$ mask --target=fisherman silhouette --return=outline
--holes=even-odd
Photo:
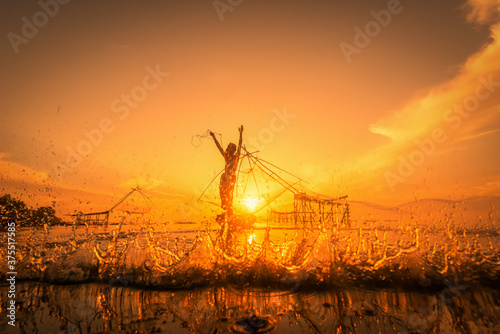
[[[223,156],[225,161],[225,167],[224,172],[221,177],[219,191],[220,191],[221,205],[222,209],[224,210],[228,217],[231,217],[233,213],[232,204],[233,206],[233,195],[236,182],[236,173],[242,145],[242,140],[243,124],[238,129],[240,134],[238,147],[233,143],[229,143],[225,151],[223,149],[217,140],[214,133],[210,131],[210,133],[217,147]]]

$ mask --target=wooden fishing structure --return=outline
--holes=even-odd
[[[260,211],[263,207],[267,207],[271,208],[271,203],[285,192],[291,192],[293,195],[293,211],[288,211],[270,210],[268,221],[268,225],[279,226],[310,228],[321,228],[350,226],[350,211],[347,196],[335,197],[318,194],[306,189],[301,183],[305,181],[286,171],[266,161],[255,156],[255,154],[248,151],[243,147],[246,153],[241,160],[239,170],[241,174],[241,168],[244,158],[247,158],[250,168],[248,173],[252,174],[255,185],[261,199],[265,199],[263,205],[256,211]],[[270,178],[282,186],[283,191],[279,192],[277,196],[267,198],[260,193],[259,188],[254,172],[254,167],[257,167]],[[291,182],[282,177],[276,172],[280,171],[296,179],[296,182]]]
[[[99,212],[84,213],[80,212],[75,214],[69,215],[74,218],[74,222],[76,227],[81,224],[107,227],[109,223],[110,214],[121,204],[135,192],[140,193],[145,199],[148,204],[153,202],[141,191],[139,187],[136,187],[124,196],[114,205],[108,210]],[[127,211],[127,214],[136,214],[143,215],[144,212],[131,212]]]
[[[316,195],[310,195],[305,192],[294,193],[293,211],[287,212],[271,210],[269,221],[273,223],[282,226],[304,227],[303,228],[309,227],[313,228],[318,227],[333,227],[350,226],[350,210],[347,201],[347,196],[336,198],[332,198],[328,196]]]

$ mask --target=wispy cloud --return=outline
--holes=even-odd
[[[370,126],[370,131],[375,134],[379,134],[392,139],[391,145],[397,145],[406,142],[411,144],[416,139],[427,134],[438,126],[446,126],[447,116],[451,115],[450,109],[458,105],[463,105],[470,96],[475,96],[479,85],[486,81],[491,80],[496,92],[490,94],[486,101],[482,102],[474,112],[474,117],[470,117],[465,110],[460,116],[467,120],[467,130],[476,130],[491,121],[492,109],[497,109],[500,105],[500,52],[500,24],[496,21],[490,26],[492,41],[478,52],[470,57],[454,78],[435,87],[431,88],[428,94],[412,101],[400,110],[396,110]],[[500,1],[478,0],[469,0],[468,5],[470,11],[467,17],[471,21],[483,23],[490,22],[494,19],[499,20],[498,14],[500,10]],[[462,131],[464,137],[470,137],[472,133],[465,133],[468,131]],[[484,87],[485,93],[490,87]]]
[[[500,190],[500,181],[493,181],[491,182],[486,182],[485,184],[475,187],[481,192],[478,194],[483,195],[498,195],[498,193]],[[499,178],[500,178],[500,177],[496,177]]]
[[[459,67],[457,73],[452,79],[430,88],[427,93],[414,99],[401,108],[391,112],[371,125],[368,129],[374,134],[382,135],[388,139],[387,143],[371,151],[358,161],[361,175],[375,175],[368,172],[378,170],[383,174],[389,171],[399,182],[400,188],[416,181],[401,177],[398,171],[403,159],[412,164],[411,169],[416,170],[430,155],[442,157],[460,151],[467,155],[467,151],[472,152],[483,149],[482,145],[490,145],[487,140],[479,140],[480,137],[496,135],[500,126],[500,0],[469,0],[464,8],[468,10],[466,17],[469,22],[477,24],[487,24],[490,30],[491,40],[477,52],[469,57],[465,63]],[[446,140],[439,143],[434,141],[431,154],[423,154],[419,142],[432,140],[434,131],[441,131]],[[488,186],[489,191],[498,190],[495,182]],[[477,184],[484,182],[478,179]]]
[[[427,134],[438,126],[447,127],[454,126],[453,116],[461,117],[462,121],[467,119],[468,129],[479,128],[490,121],[492,115],[490,109],[499,107],[500,77],[500,41],[496,38],[489,46],[472,57],[464,66],[461,71],[454,79],[431,89],[429,94],[413,101],[403,108],[394,112],[370,126],[370,131],[375,134],[379,134],[390,138],[396,144],[403,142],[412,142],[416,139]],[[471,112],[466,110],[460,111],[470,98],[475,96],[477,90],[484,82],[489,80],[493,83],[491,88],[496,90],[496,94],[491,93],[487,101],[481,102],[474,110],[474,117],[470,117]],[[482,87],[486,91],[489,87]]]
[[[467,141],[471,140],[487,135],[492,134],[500,130],[498,129],[494,129],[496,130],[492,130],[479,133],[475,133],[468,136],[463,136],[465,137],[460,138],[460,141]]]
[[[40,183],[48,178],[48,174],[45,172],[35,170],[31,168],[18,163],[6,160],[9,155],[3,152],[0,152],[0,170],[2,171],[0,175],[0,179],[8,181],[19,181],[27,183]]]
[[[494,24],[500,22],[500,1],[496,0],[468,0],[465,6],[468,11],[467,18],[470,22],[476,22],[482,24]]]
[[[396,142],[411,141],[418,137],[426,134],[431,130],[446,121],[445,113],[456,105],[463,104],[469,96],[475,95],[480,78],[491,78],[496,84],[496,93],[491,95],[478,109],[468,122],[476,122],[475,128],[489,121],[489,112],[492,107],[497,108],[500,104],[499,96],[500,88],[498,84],[500,80],[500,0],[470,0],[465,4],[468,10],[467,19],[471,22],[490,25],[492,41],[475,54],[471,56],[459,70],[457,75],[453,79],[431,88],[428,94],[415,99],[402,108],[391,113],[370,126],[370,132],[385,136]]]
[[[125,181],[120,184],[121,189],[122,188],[128,188],[126,189],[132,188],[139,187],[146,190],[150,190],[154,188],[156,188],[162,185],[163,185],[163,181],[161,180],[150,177],[145,177],[142,176],[138,177],[132,178]]]

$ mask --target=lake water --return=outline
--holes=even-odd
[[[364,228],[357,226],[321,229],[281,228],[258,225],[253,228],[220,230],[214,226],[145,224],[102,227],[52,228],[45,231],[22,229],[17,232],[16,327],[7,325],[7,284],[2,287],[0,329],[7,333],[328,333],[500,333],[500,261],[498,234],[493,230],[458,231],[450,228],[430,229],[410,223],[400,223],[394,228]],[[2,247],[2,282],[7,278],[6,250]]]

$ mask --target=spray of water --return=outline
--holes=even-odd
[[[465,229],[458,229],[449,223],[440,231],[430,230],[413,221],[407,224],[401,224],[395,229],[378,230],[325,228],[317,229],[307,228],[288,231],[268,229],[225,229],[221,231],[202,229],[183,234],[170,232],[159,225],[149,224],[122,231],[122,224],[104,229],[100,227],[64,233],[56,231],[26,231],[20,235],[17,254],[19,279],[64,283],[77,282],[106,282],[126,277],[129,284],[172,289],[214,285],[231,285],[239,287],[255,287],[282,290],[314,289],[340,286],[393,287],[442,289],[452,282],[463,284],[477,283],[495,285],[500,276],[500,254],[496,245],[497,237],[486,232],[469,235]],[[0,262],[1,274],[8,272],[6,262]],[[2,261],[7,258],[6,254],[1,254]]]

